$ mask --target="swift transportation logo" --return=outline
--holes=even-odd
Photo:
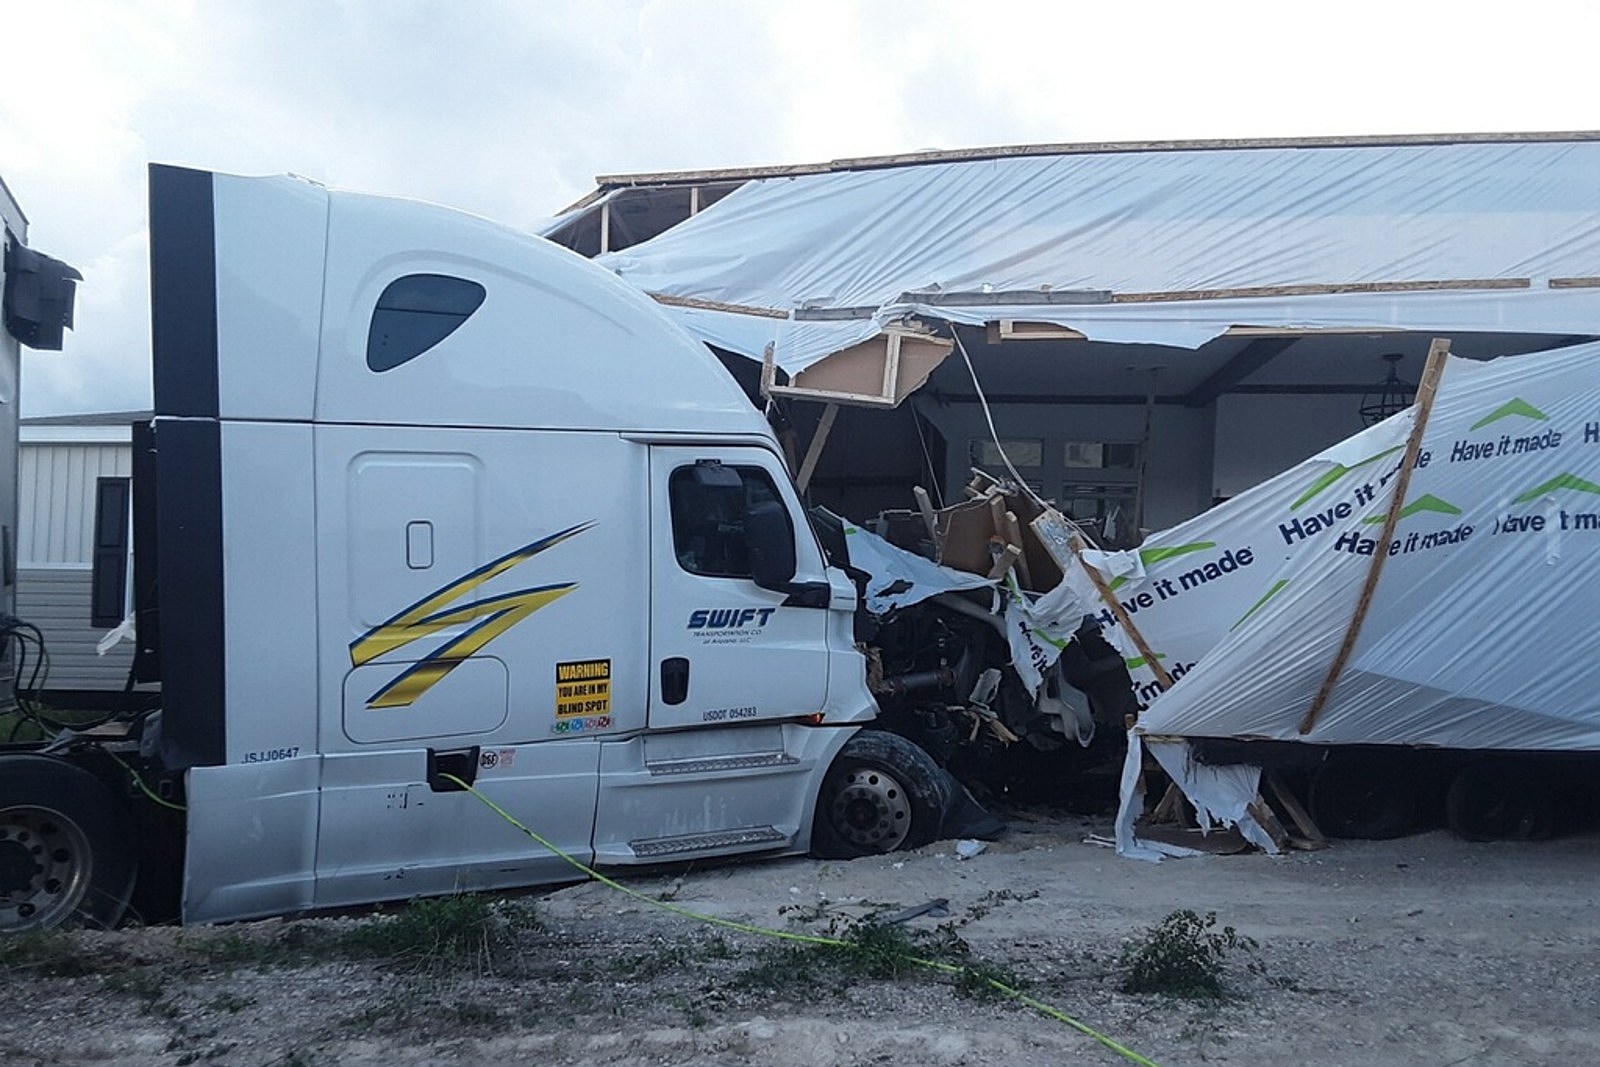
[[[469,657],[538,610],[578,587],[576,582],[531,587],[452,608],[445,606],[542,552],[594,526],[591,521],[568,528],[513,551],[477,569],[415,603],[350,643],[352,666],[361,666],[391,652],[448,628],[472,623],[466,631],[448,640],[405,670],[367,700],[367,708],[408,707]]]

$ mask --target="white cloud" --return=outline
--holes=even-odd
[[[790,162],[1005,143],[1351,133],[1580,128],[1594,124],[1587,70],[1600,22],[1594,3],[1552,3],[1481,9],[1455,4],[1134,3],[1089,5],[1021,0],[786,0],[756,4],[727,0],[429,0],[314,2],[310,0],[61,0],[7,7],[0,20],[8,45],[8,91],[0,101],[0,171],[33,221],[32,244],[84,270],[77,321],[64,353],[27,355],[22,405],[28,413],[133,407],[148,402],[148,334],[143,253],[145,163],[155,160],[244,173],[296,172],[331,184],[446,203],[525,226],[588,192],[593,174]]]

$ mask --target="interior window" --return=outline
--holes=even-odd
[[[986,470],[1003,469],[1008,457],[1013,467],[1021,469],[1041,467],[1045,447],[1043,439],[1008,439],[998,443],[991,439],[984,438],[970,441],[969,455],[972,465]]]
[[[675,554],[681,566],[690,573],[711,577],[752,578],[744,515],[757,503],[782,501],[769,474],[759,467],[723,465],[714,461],[702,461],[675,469],[669,477],[669,494]]]
[[[462,325],[484,302],[485,290],[481,284],[462,278],[433,274],[414,274],[398,278],[385,287],[378,300],[370,324],[366,357],[369,368],[377,372],[387,371],[417,357],[442,341]]]

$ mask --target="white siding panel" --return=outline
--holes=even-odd
[[[47,686],[51,689],[122,690],[133,658],[134,644],[124,641],[101,658],[94,647],[106,631],[90,628],[91,572],[83,567],[22,567],[18,573],[17,616],[41,629],[51,662]],[[27,684],[26,674],[20,681]]]
[[[19,567],[33,564],[89,564],[92,560],[94,507],[96,484],[100,477],[128,477],[131,472],[131,446],[124,444],[39,443],[22,445],[20,460],[19,498],[20,504],[18,556]]]

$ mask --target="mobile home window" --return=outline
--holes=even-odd
[[[96,488],[91,589],[91,627],[105,629],[120,625],[126,614],[126,595],[131,503],[131,481],[123,477],[102,477],[97,480]]]

